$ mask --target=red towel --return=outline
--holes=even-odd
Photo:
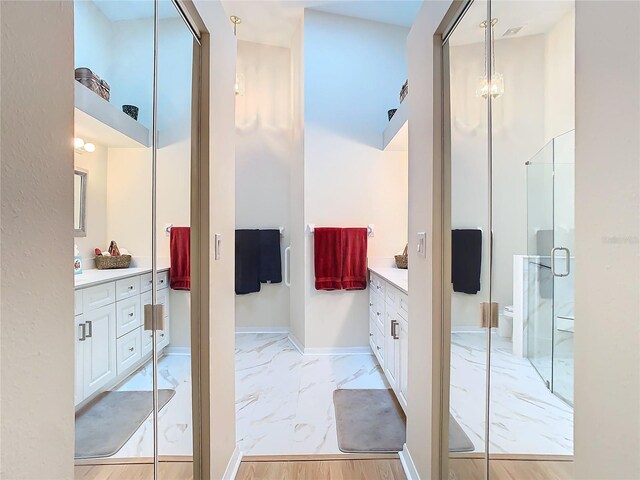
[[[175,290],[190,290],[190,227],[172,227],[170,235],[170,259],[171,263],[170,274],[170,287]]]
[[[343,268],[342,287],[346,290],[364,290],[367,286],[367,249],[368,233],[367,228],[345,228],[343,231]]]
[[[342,288],[343,252],[342,243],[342,229],[338,228],[315,228],[314,233],[314,256],[315,278],[315,286],[316,290],[338,290]]]

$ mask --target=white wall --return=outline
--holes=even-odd
[[[73,89],[71,73],[73,69],[73,5],[65,1],[0,2],[0,45],[2,98],[0,151],[1,165],[1,307],[2,324],[0,358],[1,371],[0,425],[0,477],[7,479],[62,480],[73,478],[74,420],[73,395],[74,342],[73,313],[73,275],[71,264],[73,237]]]
[[[209,180],[210,184],[210,253],[214,252],[214,233],[221,233],[223,241],[221,259],[216,261],[211,259],[209,268],[210,284],[209,299],[210,309],[209,313],[210,329],[209,347],[210,355],[209,361],[211,394],[208,412],[210,435],[211,480],[225,479],[224,473],[236,446],[235,427],[235,368],[234,364],[235,342],[235,301],[234,296],[235,278],[234,274],[235,262],[234,244],[235,220],[235,98],[234,88],[236,61],[236,40],[228,18],[219,1],[198,0],[194,2],[210,34],[210,56],[209,60],[210,88],[210,134],[209,138],[210,158]]]
[[[558,136],[575,128],[575,9],[571,8],[545,35],[545,58],[544,75],[545,97],[544,105],[545,115],[545,143]]]
[[[387,109],[397,107],[399,91],[406,78],[406,29],[399,27],[342,16],[306,10],[304,23],[304,196],[305,222],[323,226],[363,226],[375,223],[376,233],[369,243],[369,257],[389,257],[403,250],[407,236],[407,174],[406,153],[381,151],[382,133],[387,122]],[[319,292],[314,289],[313,248],[312,236],[306,236],[305,297],[306,301],[304,346],[313,348],[364,346],[368,343],[368,292]]]
[[[621,1],[578,1],[576,5],[576,314],[575,341],[575,478],[582,480],[634,480],[640,477],[640,303],[640,132],[640,3]],[[616,25],[612,35],[593,34],[601,25]],[[601,91],[608,86],[604,95],[594,95],[593,91]]]
[[[291,227],[289,205],[291,198],[292,143],[293,135],[291,96],[291,56],[290,49],[240,41],[238,45],[238,73],[244,80],[244,93],[236,97],[236,228],[285,228],[285,234],[281,241],[281,253],[284,265],[284,251],[290,241]],[[250,328],[255,327],[289,327],[289,290],[283,281],[279,284],[262,284],[260,293],[236,296],[236,327]]]
[[[434,159],[434,149],[439,145],[440,125],[439,120],[441,113],[434,114],[434,91],[440,73],[434,73],[433,66],[442,62],[433,55],[441,51],[441,45],[437,45],[433,37],[452,1],[426,1],[418,14],[408,38],[408,54],[409,84],[419,86],[412,89],[409,110],[409,282],[412,293],[409,297],[409,310],[411,314],[411,333],[409,337],[407,451],[421,479],[439,479],[440,460],[439,431],[441,416],[441,387],[442,283],[441,278],[442,246],[439,240],[442,234],[441,214],[440,166]],[[417,232],[427,232],[425,257],[416,254]]]
[[[84,258],[83,269],[96,268],[93,261],[95,247],[103,249],[108,246],[107,229],[107,163],[108,153],[107,148],[100,144],[96,144],[96,149],[94,153],[86,153],[80,154],[74,151],[74,168],[87,173],[86,214],[86,237],[75,237],[75,242],[78,246],[80,255]]]

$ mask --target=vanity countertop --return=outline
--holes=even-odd
[[[75,283],[75,288],[82,288],[107,282],[151,272],[151,268],[142,267],[131,267],[124,269],[108,269],[104,270],[94,269],[85,270],[82,274],[75,275],[74,279]],[[158,268],[158,272],[168,271],[167,266],[162,268]]]
[[[401,290],[408,295],[408,269],[400,269],[393,267],[369,267],[370,271],[376,274],[395,286]]]

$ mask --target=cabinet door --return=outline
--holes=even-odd
[[[84,394],[85,398],[93,394],[116,377],[116,312],[115,303],[83,314],[86,327],[86,340],[84,344]]]
[[[75,316],[75,327],[74,331],[75,335],[75,350],[74,387],[74,395],[75,405],[77,405],[84,400],[85,396],[84,395],[84,347],[86,340],[86,327],[84,321],[84,317],[82,314]]]
[[[387,305],[385,317],[385,332],[384,355],[385,362],[384,366],[386,375],[391,385],[395,390],[397,386],[398,355],[397,340],[393,334],[395,329],[397,334],[397,327],[394,327],[395,322],[397,322],[397,318],[396,311]]]
[[[408,322],[401,318],[398,328],[399,338],[398,342],[399,356],[399,374],[398,397],[401,404],[406,410],[407,406],[408,366]]]

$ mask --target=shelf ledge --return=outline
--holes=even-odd
[[[151,146],[149,130],[142,124],[125,114],[116,106],[108,102],[86,87],[74,80],[75,104],[75,136],[88,138],[108,147],[125,147],[142,148]]]

